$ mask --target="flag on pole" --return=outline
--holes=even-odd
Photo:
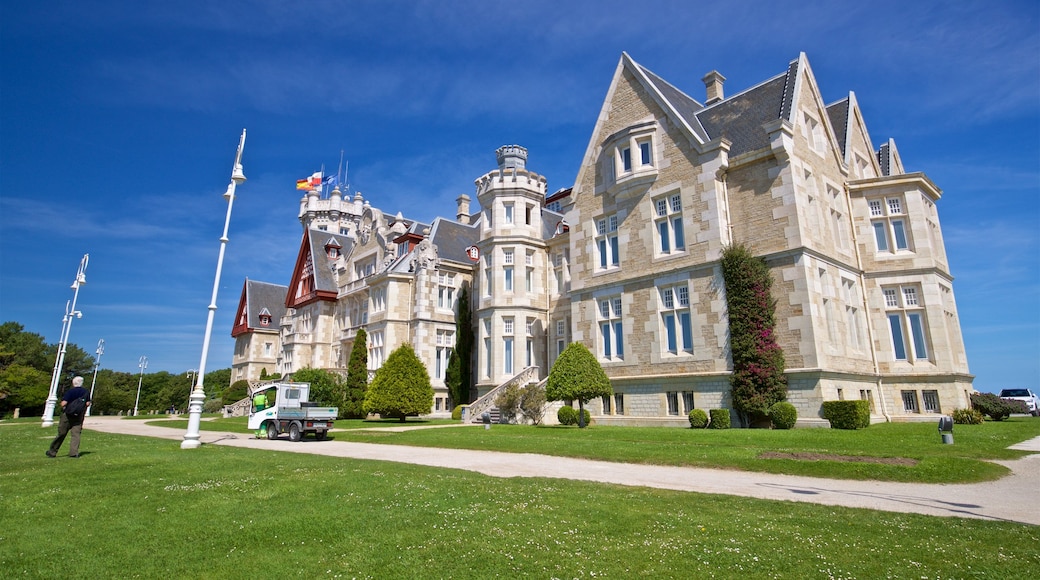
[[[335,175],[331,175],[324,178],[323,184],[330,187],[335,187],[337,184],[337,179]]]
[[[314,172],[309,178],[297,180],[296,185],[296,189],[310,191],[321,186],[323,178],[322,172]]]

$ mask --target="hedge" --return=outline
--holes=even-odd
[[[866,428],[870,426],[870,414],[868,400],[844,400],[842,401],[827,401],[823,403],[823,417],[830,422],[831,428],[840,429],[855,429]]]

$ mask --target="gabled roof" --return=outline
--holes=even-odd
[[[562,224],[566,225],[563,214],[543,208],[541,213],[542,219],[542,236],[545,241],[555,237],[558,227]]]
[[[277,331],[281,317],[285,314],[285,300],[288,287],[281,285],[245,279],[232,333],[233,338],[244,333],[261,329]],[[264,326],[261,322],[261,314],[266,314],[270,316],[270,325]]]
[[[903,166],[897,149],[894,140],[890,138],[886,143],[882,144],[877,153],[877,156],[881,171],[881,175],[886,176],[891,176],[904,174],[905,170]]]
[[[342,255],[347,256],[352,251],[354,244],[353,240],[346,236],[333,234],[314,228],[307,228],[304,233],[293,274],[285,298],[285,306],[290,307],[302,306],[315,300],[335,300],[338,293],[338,286],[333,270],[336,260],[330,260],[326,254],[325,247],[334,238],[342,249]]]

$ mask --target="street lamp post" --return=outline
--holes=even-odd
[[[83,254],[76,277],[71,287],[74,291],[74,296],[71,302],[67,301],[65,314],[63,318],[63,325],[59,343],[59,347],[53,372],[48,397],[45,404],[45,408],[42,420],[42,427],[49,427],[54,424],[53,417],[54,410],[57,403],[57,390],[66,351],[68,337],[71,327],[73,317],[82,318],[82,312],[75,310],[80,286],[86,283],[85,274],[90,254]]]
[[[138,416],[138,409],[140,394],[143,378],[143,371],[147,368],[148,360],[146,356],[141,356],[139,360],[140,374],[139,381],[133,414],[135,417]]]
[[[104,351],[104,339],[99,339],[96,351],[96,362],[91,385],[90,396],[91,401],[93,401],[94,390],[96,382],[96,379],[100,363],[100,359]],[[88,405],[86,411],[86,416],[91,416],[91,409],[93,405]]]
[[[216,304],[223,260],[228,239],[228,232],[234,198],[237,185],[247,180],[243,173],[241,161],[247,131],[243,129],[236,155],[230,182],[224,195],[228,202],[222,237],[220,239],[220,246],[211,300],[209,305],[203,347],[195,386],[189,398],[189,418],[187,430],[181,445],[181,449],[195,449],[201,445],[199,431],[203,406],[205,398],[204,385],[204,380],[207,358],[215,312],[217,308]]]

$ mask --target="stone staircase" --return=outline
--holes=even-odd
[[[465,409],[464,422],[483,423],[482,413],[488,412],[491,416],[491,423],[501,423],[501,412],[493,403],[502,390],[512,385],[524,386],[538,381],[538,367],[532,366],[524,369],[506,381],[492,389],[487,393],[472,403]]]

